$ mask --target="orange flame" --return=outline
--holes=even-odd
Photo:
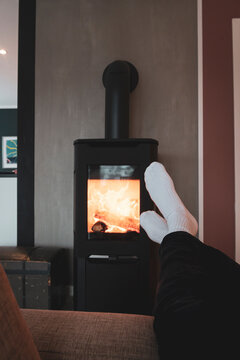
[[[100,221],[107,225],[106,233],[122,233],[132,231],[140,232],[140,180],[122,180],[88,179],[88,232],[93,232],[92,227],[96,222]]]

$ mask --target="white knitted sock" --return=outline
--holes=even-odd
[[[140,216],[140,222],[142,227],[143,227],[147,234],[150,239],[158,243],[161,243],[162,239],[168,234],[169,230],[165,219],[164,219],[154,211],[145,211],[147,212],[143,212]]]
[[[195,219],[186,208],[177,194],[172,180],[166,171],[163,165],[154,161],[145,171],[145,181],[146,187],[152,199],[165,219],[167,228],[164,228],[162,223],[163,219],[159,217],[157,222],[157,217],[151,212],[146,215],[142,214],[140,219],[141,221],[141,225],[148,234],[154,234],[154,238],[153,241],[161,242],[164,236],[168,233],[179,231],[185,231],[195,236],[197,233],[198,225]],[[157,229],[156,231],[157,223],[160,227],[158,241],[156,235]],[[160,225],[160,221],[161,219],[161,227]]]

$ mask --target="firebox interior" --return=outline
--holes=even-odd
[[[88,233],[95,233],[95,235],[99,235],[99,233],[140,233],[140,181],[137,166],[127,165],[100,165],[98,166],[89,166],[88,169],[87,196],[87,223]]]

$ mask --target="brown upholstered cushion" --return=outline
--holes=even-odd
[[[0,263],[0,360],[40,360],[40,358],[33,340],[29,330],[24,319],[23,318],[13,293],[8,281],[7,277]]]
[[[158,360],[157,344],[153,330],[153,318],[149,316],[102,313],[95,313],[64,311],[38,310],[28,310],[24,309],[22,312],[32,334],[42,359],[43,360],[71,360],[75,359],[90,360]]]

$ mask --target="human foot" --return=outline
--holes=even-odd
[[[140,216],[140,222],[142,227],[143,227],[147,234],[150,239],[158,243],[160,243],[164,237],[168,234],[169,230],[165,219],[164,219],[154,211],[145,211],[147,212],[143,212]]]

